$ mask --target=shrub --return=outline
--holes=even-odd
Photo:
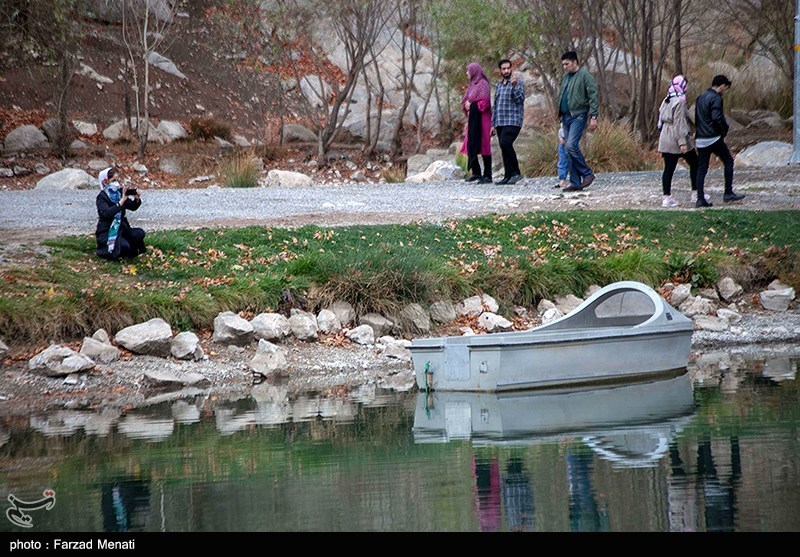
[[[624,124],[601,121],[594,132],[585,132],[581,142],[581,149],[590,167],[596,172],[618,172],[657,169],[661,163],[656,157],[643,149],[630,130]],[[532,141],[520,154],[520,166],[525,176],[553,176],[557,174],[558,148],[558,125],[553,125]]]
[[[382,178],[388,183],[400,183],[405,181],[406,177],[406,170],[401,166],[393,166],[382,171],[381,174]]]
[[[232,141],[232,134],[230,126],[211,117],[192,118],[189,123],[189,135],[196,139],[207,140],[219,137],[228,141]]]
[[[258,183],[258,176],[260,172],[260,168],[259,161],[250,152],[237,152],[222,164],[222,174],[224,178],[224,183],[227,187],[240,188],[255,187]]]

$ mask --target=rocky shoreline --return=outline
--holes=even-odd
[[[49,377],[29,371],[26,360],[20,359],[4,367],[0,380],[0,413],[7,418],[60,410],[117,411],[122,412],[167,401],[202,396],[208,401],[234,400],[251,396],[255,388],[276,387],[286,399],[319,392],[322,396],[341,397],[356,389],[366,387],[406,392],[416,389],[412,365],[408,360],[386,357],[380,344],[334,343],[323,338],[319,341],[304,341],[289,337],[280,343],[286,358],[286,372],[265,377],[253,371],[251,364],[258,346],[219,345],[208,339],[201,342],[206,357],[199,360],[182,360],[134,354],[123,349],[119,360],[106,364],[97,364],[91,371],[72,375],[70,380],[60,377]],[[750,356],[773,352],[800,359],[800,309],[794,307],[782,313],[744,306],[737,322],[722,332],[696,328],[692,341],[691,373],[709,380],[721,380],[725,371],[723,360],[733,355]],[[157,384],[148,380],[148,374],[184,377],[194,374],[205,379],[194,385]],[[719,354],[715,359],[701,367],[694,364],[710,353]]]

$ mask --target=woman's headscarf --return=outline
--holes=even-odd
[[[490,86],[489,81],[480,64],[474,61],[467,66],[467,72],[470,78],[470,82],[466,90],[463,100],[475,101],[482,100],[490,100]]]
[[[685,103],[686,101],[686,96],[685,94],[687,86],[687,81],[683,75],[678,75],[673,78],[671,85],[668,90],[667,98],[678,98]]]
[[[111,166],[100,171],[98,175],[98,182],[101,190],[104,190],[106,186],[104,182],[107,177],[108,173],[111,169]]]
[[[121,196],[121,188],[118,180],[114,180],[113,182],[104,182],[108,178],[108,174],[112,167],[105,168],[98,175],[98,182],[101,190],[105,191],[109,197],[113,202],[118,203]]]

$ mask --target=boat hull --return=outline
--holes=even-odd
[[[667,375],[673,370],[688,366],[693,330],[692,322],[673,308],[649,287],[640,283],[622,282],[607,286],[566,316],[552,323],[531,330],[482,335],[457,336],[414,340],[410,348],[418,388],[427,391],[433,390],[495,392],[627,381]]]

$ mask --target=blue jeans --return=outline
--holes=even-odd
[[[592,171],[588,166],[580,149],[580,141],[588,123],[588,112],[574,117],[567,115],[562,116],[562,122],[564,129],[566,150],[569,161],[569,176],[571,184],[577,187],[581,187],[582,178],[591,175]]]
[[[558,159],[557,166],[558,176],[559,180],[566,180],[568,172],[569,159],[567,153],[565,144],[559,143],[558,146]]]

